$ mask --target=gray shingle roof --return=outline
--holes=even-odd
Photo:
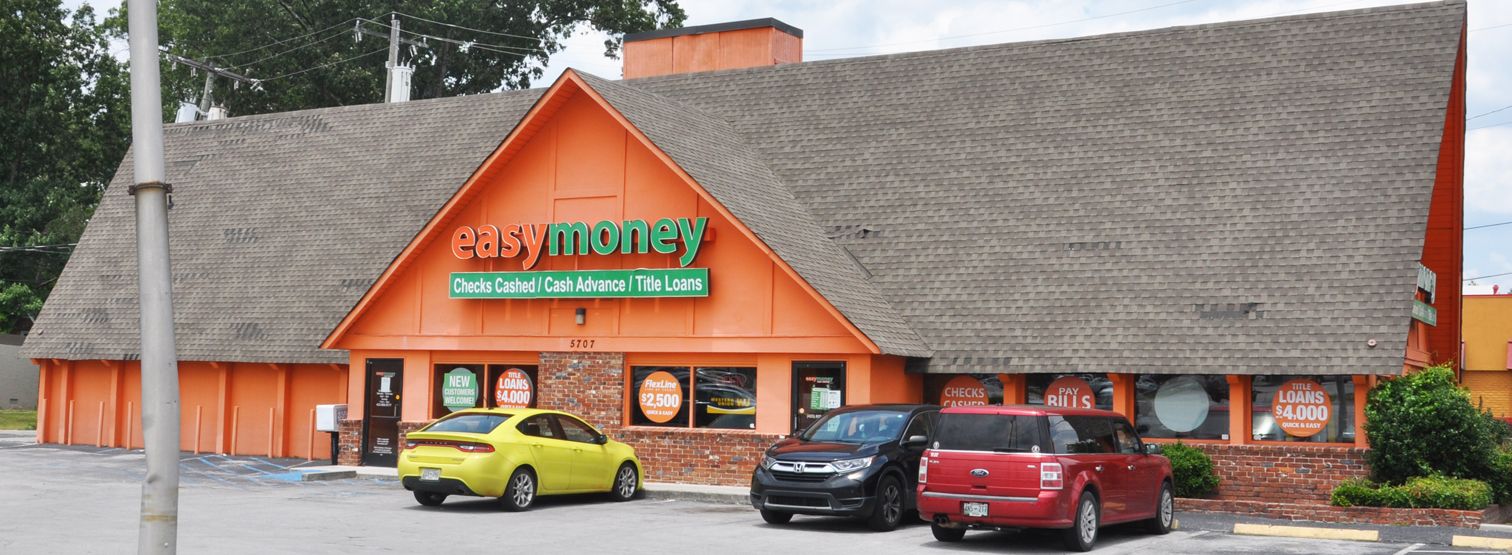
[[[386,105],[368,105],[234,118],[220,121],[168,126],[164,132],[168,180],[175,186],[169,215],[177,343],[181,360],[248,362],[347,362],[346,351],[322,350],[318,347],[384,269],[522,117],[542,91],[525,91]],[[33,358],[96,359],[136,358],[139,352],[134,199],[125,193],[132,177],[132,157],[128,152],[22,350]]]
[[[1460,1],[1044,41],[608,82],[584,78],[889,353],[934,355],[911,366],[935,372],[1387,373],[1399,370],[1465,6]],[[342,362],[346,354],[316,348],[374,279],[521,116],[539,93],[530,92],[280,114],[169,128],[170,178],[178,188],[172,222],[181,359]],[[88,359],[134,352],[136,319],[128,158],[26,345],[27,356]],[[816,222],[843,251],[816,240],[812,230],[784,236],[776,218]],[[787,189],[803,210],[775,209]]]

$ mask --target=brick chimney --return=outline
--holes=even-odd
[[[802,30],[772,18],[626,34],[624,41],[624,78],[629,79],[662,75],[802,62]]]

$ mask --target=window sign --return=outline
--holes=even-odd
[[[530,406],[533,396],[533,384],[529,376],[522,370],[518,368],[509,368],[499,375],[494,393],[496,406],[512,408],[526,408]]]
[[[703,428],[754,429],[756,410],[756,369],[751,367],[699,367],[695,369],[694,414],[694,426]]]
[[[1135,378],[1135,428],[1141,437],[1151,438],[1229,440],[1229,383],[1224,375],[1185,375],[1141,374]]]
[[[984,406],[989,404],[988,391],[981,381],[974,377],[962,375],[952,378],[944,387],[940,396],[940,405],[945,407],[968,406]]]
[[[1202,383],[1195,376],[1180,376],[1161,385],[1155,396],[1154,409],[1157,417],[1166,428],[1178,433],[1190,432],[1200,426],[1208,417],[1210,406],[1209,397]]]
[[[1272,408],[1272,414],[1280,428],[1295,437],[1310,437],[1322,431],[1329,421],[1331,414],[1331,398],[1320,384],[1306,379],[1295,379],[1285,383],[1276,391]]]
[[[1065,376],[1054,381],[1047,388],[1043,396],[1043,405],[1050,406],[1091,409],[1095,407],[1095,395],[1091,386],[1079,378],[1072,376]]]
[[[659,424],[666,423],[671,420],[682,410],[682,385],[676,377],[666,371],[657,371],[648,376],[641,382],[638,395],[638,403],[642,413],[651,421]]]
[[[451,411],[456,411],[477,406],[479,387],[476,373],[468,369],[459,367],[454,369],[446,374],[443,383],[442,394],[444,406]]]

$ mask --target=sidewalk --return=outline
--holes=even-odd
[[[1258,518],[1205,513],[1188,513],[1178,512],[1177,516],[1182,531],[1203,531],[1233,533],[1235,524],[1255,524],[1275,526],[1321,528],[1344,530],[1369,530],[1378,532],[1380,542],[1395,543],[1415,543],[1445,545],[1454,545],[1454,536],[1512,539],[1512,526],[1502,525],[1484,525],[1479,529],[1439,526],[1396,526],[1388,525],[1327,523]]]

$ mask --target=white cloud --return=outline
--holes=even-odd
[[[1467,140],[1465,161],[1466,181],[1466,204],[1475,211],[1499,214],[1512,214],[1512,125],[1472,131],[1467,134]]]

